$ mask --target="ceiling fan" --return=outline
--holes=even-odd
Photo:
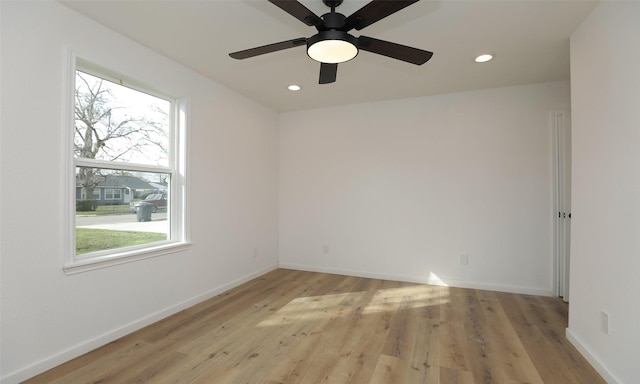
[[[348,33],[353,29],[360,30],[420,0],[373,0],[348,17],[336,12],[335,8],[341,4],[344,0],[322,0],[325,5],[330,7],[331,11],[319,17],[299,2],[295,0],[267,0],[309,26],[313,26],[317,29],[318,33],[309,38],[303,37],[231,53],[228,56],[237,59],[244,59],[299,46],[306,45],[308,56],[321,63],[319,80],[319,84],[328,84],[336,81],[338,63],[346,62],[354,58],[360,50],[382,55],[418,65],[422,65],[432,57],[433,53],[428,51],[365,36],[355,37]]]

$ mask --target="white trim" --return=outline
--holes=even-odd
[[[562,289],[559,283],[560,260],[559,243],[559,222],[560,220],[558,216],[561,209],[560,205],[558,180],[560,176],[558,170],[559,158],[558,154],[559,148],[559,142],[556,115],[555,112],[551,112],[549,118],[549,122],[551,130],[552,148],[552,172],[553,178],[552,182],[553,188],[553,211],[552,238],[552,243],[553,267],[552,271],[553,287],[554,296],[562,296]]]
[[[82,255],[76,257],[72,263],[63,265],[63,269],[66,274],[70,275],[133,262],[183,251],[189,248],[191,244],[183,242],[170,242],[162,244],[151,243],[135,246],[140,249],[117,252],[113,250],[109,250],[88,254],[90,257],[83,259]]]
[[[566,328],[566,337],[571,343],[591,365],[603,378],[608,384],[619,384],[621,383],[605,365],[596,356],[589,347],[588,347],[568,328]]]
[[[567,185],[568,181],[566,176],[568,167],[566,160],[567,151],[566,134],[568,128],[567,121],[567,115],[565,111],[554,111],[550,113],[550,123],[552,140],[553,188],[553,204],[554,208],[553,217],[553,292],[554,296],[563,297],[564,301],[569,301],[569,256],[568,252],[569,234],[569,218],[564,216],[570,212],[567,195]],[[562,213],[563,217],[558,217],[559,213]]]
[[[62,178],[60,198],[61,197],[60,211],[61,224],[59,228],[60,233],[61,259],[61,265],[67,265],[74,261],[75,253],[75,240],[74,231],[70,230],[75,227],[75,215],[76,185],[73,143],[74,136],[72,130],[68,128],[73,126],[74,122],[75,90],[75,71],[76,55],[70,47],[64,46],[64,53],[63,78],[62,113],[63,118],[61,122],[60,133],[61,142],[59,146],[61,150],[61,171]]]
[[[188,176],[190,168],[189,155],[188,149],[190,145],[190,105],[191,107],[190,98],[186,97],[174,100],[176,107],[172,109],[174,122],[173,126],[174,130],[172,133],[174,142],[172,159],[175,163],[173,167],[175,171],[174,176],[179,182],[172,181],[170,185],[172,196],[170,201],[171,207],[170,213],[171,233],[171,238],[178,238],[185,242],[190,242],[190,229],[189,202],[190,180]],[[175,129],[175,127],[180,127],[180,129]],[[181,190],[177,189],[181,186]]]
[[[94,338],[85,341],[65,350],[48,357],[22,369],[10,373],[0,378],[0,384],[11,384],[18,383],[84,354],[138,330],[170,316],[180,311],[191,307],[223,293],[251,280],[277,269],[277,266],[270,266],[246,275],[171,306],[107,332]]]
[[[102,160],[85,158],[78,158],[74,157],[74,162],[77,167],[83,167],[107,169],[120,170],[156,173],[171,173],[171,168],[167,167],[150,165],[143,165],[134,163],[120,162],[114,162]]]
[[[515,286],[458,280],[432,276],[418,277],[413,276],[397,275],[349,270],[303,265],[280,263],[278,268],[315,272],[327,273],[343,275],[405,282],[462,288],[484,290],[541,296],[553,296],[553,292],[550,290],[528,287]]]

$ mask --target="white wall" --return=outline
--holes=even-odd
[[[79,15],[56,2],[11,2],[1,1],[2,88],[1,147],[1,287],[0,374],[3,383],[17,382],[61,362],[277,266],[277,114]],[[65,44],[83,57],[179,96],[191,98],[190,190],[192,247],[187,251],[71,276],[63,274],[59,228],[61,221],[59,203],[62,199],[60,138],[63,131],[63,84]],[[259,256],[253,260],[253,247],[259,248]]]
[[[280,226],[279,239],[280,265],[286,267],[435,283],[440,281],[454,286],[486,288],[508,291],[548,294],[552,293],[552,162],[549,111],[569,110],[569,86],[567,82],[560,82],[305,111],[281,114],[279,122],[279,198]],[[460,254],[469,254],[468,266],[458,265]]]
[[[568,336],[611,383],[640,384],[640,252],[640,22],[640,2],[600,2],[571,38],[571,77],[573,133],[573,169],[571,279],[571,297]],[[601,331],[601,310],[609,314],[609,336]]]

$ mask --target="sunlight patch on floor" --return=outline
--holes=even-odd
[[[350,305],[354,302],[361,299],[365,292],[352,292],[350,293],[333,294],[317,296],[300,297],[293,300],[280,309],[267,319],[258,324],[259,327],[271,326],[289,324],[297,322],[310,321],[327,318],[344,316],[352,312],[354,306]]]
[[[415,309],[435,305],[445,304],[449,302],[449,287],[437,286],[416,285],[412,286],[377,290],[372,299],[364,310],[364,314],[376,313],[391,310],[395,310],[399,305],[404,304],[406,308]]]
[[[330,294],[317,296],[299,297],[291,301],[265,320],[259,323],[257,327],[279,326],[299,322],[323,320],[348,316],[355,310],[362,307],[358,306],[356,302],[361,301],[366,292],[348,292],[350,293]],[[364,307],[361,312],[366,315],[388,311],[395,311],[401,305],[408,309],[416,309],[429,306],[445,304],[449,302],[449,287],[443,286],[421,285],[412,285],[403,287],[376,290],[374,295]]]

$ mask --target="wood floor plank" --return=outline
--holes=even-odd
[[[378,356],[378,360],[373,372],[370,384],[389,384],[402,383],[406,381],[406,377],[408,370],[408,363],[406,360],[396,357],[382,354]]]
[[[494,348],[495,356],[492,356],[498,365],[500,371],[504,373],[510,382],[518,382],[536,384],[544,384],[538,372],[532,363],[528,354],[494,293],[489,291],[476,291],[477,296],[479,297],[482,308],[487,323],[488,341],[498,346]]]
[[[379,280],[371,280],[366,292],[357,303],[350,317],[341,326],[329,331],[330,336],[320,340],[314,349],[308,353],[309,360],[315,363],[306,366],[305,372],[301,372],[299,383],[313,382],[334,383],[363,382],[360,377],[369,373],[368,368],[375,364],[377,357],[372,350],[376,344],[381,344],[386,336],[385,327],[385,319],[377,309],[383,302],[379,292],[387,287],[387,282]],[[367,329],[366,333],[358,332],[362,329]]]
[[[523,383],[602,384],[606,383],[564,337],[567,320],[567,306],[559,299],[337,275],[278,269],[70,361],[25,382],[29,384],[123,383],[200,384],[305,384],[310,383],[347,384],[484,384]]]
[[[487,384],[508,382],[508,379],[502,370],[500,362],[496,360],[495,352],[494,351],[499,345],[496,341],[490,339],[489,330],[489,325],[484,312],[475,291],[471,290],[464,290],[464,297],[465,301],[462,305],[466,312],[464,325],[469,356],[470,369],[473,373],[474,381],[479,384]]]
[[[604,384],[605,382],[576,350],[563,335],[567,325],[567,304],[556,298],[537,297],[504,293],[496,293],[511,322],[525,347],[530,351],[529,355],[532,362],[536,367],[544,382],[555,381],[570,384],[580,384],[585,383]]]
[[[449,287],[435,286],[422,286],[425,297],[423,302],[415,307],[413,314],[416,322],[414,338],[416,340],[410,358],[409,370],[406,380],[407,384],[439,383],[440,371],[439,365],[440,359],[443,349],[438,341],[440,336],[440,327],[447,322],[443,319],[449,315],[445,306],[450,305],[450,294]]]
[[[294,383],[303,382],[301,378],[309,374],[308,371],[315,370],[317,375],[323,375],[327,372],[339,361],[344,357],[340,349],[346,338],[353,334],[354,320],[362,309],[374,294],[376,281],[351,277],[349,281],[353,282],[353,287],[348,292],[340,291],[348,294],[340,304],[340,310],[343,315],[333,320],[332,324],[327,324],[322,338],[320,333],[309,333],[297,329],[292,336],[300,334],[304,335],[305,339],[296,339],[296,343],[292,343],[288,353],[282,359],[278,359],[278,363],[269,378],[279,383]],[[324,357],[318,360],[314,357],[314,352]],[[345,314],[345,305],[349,312]]]
[[[99,378],[108,376],[125,366],[133,359],[144,358],[153,354],[154,348],[152,344],[142,341],[130,343],[123,343],[120,348],[107,354],[102,354],[89,363],[74,370],[63,373],[53,380],[49,381],[41,381],[41,377],[36,377],[33,382],[38,383],[62,384],[69,383],[82,383],[91,380],[99,383]],[[66,371],[66,368],[61,371]]]
[[[459,370],[466,371],[470,369],[470,357],[468,353],[467,339],[465,336],[465,328],[463,324],[449,323],[442,323],[438,328],[435,342],[439,349],[438,359],[436,360],[436,364],[441,367],[446,367],[456,371]]]
[[[436,343],[439,326],[439,322],[430,318],[418,316],[418,321],[414,337],[416,340],[409,361],[409,367],[406,379],[407,384],[439,383],[439,368],[437,364],[439,357],[440,346]]]
[[[352,293],[343,293],[343,288],[328,290],[326,294],[304,298],[300,305],[292,311],[285,306],[285,321],[279,324],[269,324],[252,338],[256,343],[256,347],[251,350],[252,354],[243,356],[241,360],[234,362],[234,366],[246,366],[250,359],[255,359],[250,362],[258,369],[246,370],[237,378],[238,382],[245,382],[252,383],[265,381],[265,373],[273,364],[274,357],[286,350],[285,343],[303,343],[292,340],[310,335],[317,340],[314,344],[317,350],[318,343],[324,340],[336,340],[330,332],[336,328],[334,322],[346,315],[345,310],[350,308],[343,303],[350,301]],[[327,353],[327,349],[322,349],[323,353]],[[276,326],[275,330],[267,328]]]
[[[474,384],[473,374],[471,372],[463,370],[459,370],[446,367],[440,367],[439,384]]]

